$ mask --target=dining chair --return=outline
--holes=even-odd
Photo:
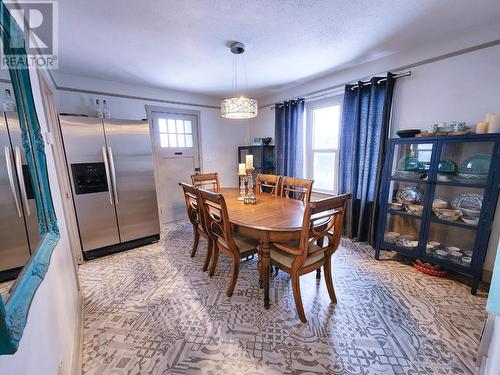
[[[331,257],[338,247],[340,243],[344,214],[348,200],[352,198],[350,193],[308,203],[304,213],[302,229],[299,241],[279,243],[272,243],[270,253],[271,265],[276,266],[281,270],[290,274],[294,299],[299,317],[302,322],[307,322],[301,298],[299,277],[323,267],[326,285],[331,301],[336,304],[336,299],[331,270]]]
[[[197,174],[191,175],[192,184],[197,187],[199,188],[210,189],[216,191],[220,190],[220,182],[219,178],[218,173],[207,173],[203,174]]]
[[[205,226],[209,235],[212,239],[212,252],[209,270],[209,277],[214,275],[220,251],[232,258],[232,278],[226,294],[229,298],[232,295],[236,285],[239,272],[240,262],[240,258],[247,257],[256,253],[259,242],[255,240],[245,237],[237,233],[233,232],[229,220],[226,203],[224,197],[220,194],[201,189],[198,189],[198,194],[199,200],[203,205]]]
[[[194,258],[198,247],[200,236],[206,239],[208,243],[206,258],[202,270],[205,271],[208,269],[209,262],[211,258],[213,240],[207,233],[204,223],[204,216],[203,207],[198,198],[197,187],[181,182],[179,184],[183,189],[185,201],[188,217],[193,227],[194,240],[190,256]]]
[[[278,194],[279,190],[279,188],[280,176],[276,175],[267,174],[263,174],[259,173],[256,177],[256,187],[260,192],[264,192],[274,194]]]
[[[315,181],[311,180],[303,179],[284,176],[281,183],[280,195],[286,197],[296,199],[308,203],[310,200],[313,183]]]

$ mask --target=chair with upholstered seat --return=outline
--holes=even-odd
[[[259,173],[256,177],[256,189],[261,192],[264,192],[274,194],[279,194],[279,186],[280,176],[268,174],[263,174]]]
[[[218,191],[220,188],[220,182],[219,178],[218,173],[207,173],[203,174],[195,174],[191,176],[192,184],[198,188],[209,189],[214,191]]]
[[[331,257],[338,247],[340,242],[344,214],[347,202],[351,197],[351,193],[308,203],[304,214],[300,240],[287,243],[272,243],[270,252],[271,264],[281,270],[290,274],[291,278],[293,293],[298,314],[301,321],[306,323],[306,319],[301,298],[299,277],[323,267],[327,289],[332,302],[336,302],[331,270]]]
[[[208,247],[205,262],[203,267],[203,271],[207,270],[211,258],[212,246],[212,240],[205,229],[204,220],[203,205],[199,203],[198,197],[197,188],[191,185],[181,182],[178,184],[182,187],[184,194],[188,217],[193,227],[194,241],[190,256],[194,258],[198,247],[200,236],[204,238],[208,241]]]
[[[295,178],[286,176],[282,178],[280,193],[280,195],[286,197],[299,200],[308,203],[310,200],[313,183],[315,181],[305,179]]]
[[[209,277],[214,275],[220,251],[232,258],[233,265],[231,282],[226,293],[228,297],[232,296],[238,277],[241,258],[256,254],[259,242],[233,232],[229,220],[227,208],[224,197],[220,194],[208,191],[202,189],[198,189],[198,193],[199,201],[203,203],[205,225],[207,232],[213,241],[212,254],[209,271]]]

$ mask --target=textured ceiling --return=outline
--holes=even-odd
[[[59,5],[60,30],[59,67],[62,73],[222,96],[231,92],[232,76],[232,57],[226,45],[228,41],[238,40],[247,44],[246,58],[248,91],[256,97],[299,82],[344,68],[425,45],[435,39],[459,38],[476,27],[500,21],[500,0],[359,0],[355,1],[335,0],[136,0],[60,0]],[[240,82],[244,74],[240,70]]]

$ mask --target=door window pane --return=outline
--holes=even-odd
[[[175,121],[176,120],[170,119],[168,121],[168,132],[170,133],[174,133],[176,132]]]
[[[191,134],[186,134],[186,142],[185,147],[193,147],[193,143],[192,136]]]
[[[177,134],[177,146],[180,147],[185,147],[185,141],[184,134]]]
[[[176,132],[179,133],[184,133],[184,124],[183,120],[176,120]]]
[[[340,119],[340,106],[338,105],[315,109],[313,111],[313,149],[334,149],[338,148],[339,127]]]
[[[335,153],[323,153],[315,152],[313,160],[313,176],[315,188],[322,190],[333,191],[334,189],[334,179],[337,173],[336,172]]]
[[[167,123],[166,119],[160,119],[158,120],[159,126],[159,132],[162,133],[167,133]]]
[[[167,147],[168,147],[168,134],[160,134],[160,145],[162,148]]]
[[[177,147],[177,139],[176,134],[168,134],[169,138],[169,147]]]

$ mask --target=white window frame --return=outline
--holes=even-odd
[[[317,109],[338,105],[340,106],[340,115],[339,127],[341,127],[343,94],[324,99],[306,102],[305,124],[304,128],[305,132],[304,141],[304,156],[305,176],[309,179],[313,179],[313,170],[314,153],[335,153],[336,175],[334,181],[333,190],[317,189],[313,184],[313,192],[321,193],[330,195],[338,193],[339,161],[339,153],[341,128],[339,128],[339,139],[337,148],[321,149],[315,150],[313,147],[313,111]]]

